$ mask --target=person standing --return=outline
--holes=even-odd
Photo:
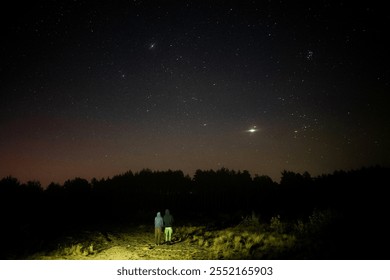
[[[158,247],[161,243],[161,239],[163,223],[163,219],[160,212],[157,212],[157,216],[156,216],[154,221],[155,229],[155,242]]]
[[[170,213],[169,209],[166,209],[165,212],[163,219],[165,230],[164,229],[165,237],[165,241],[167,244],[171,244],[171,241],[173,232],[173,228],[172,228],[174,221],[173,217]]]

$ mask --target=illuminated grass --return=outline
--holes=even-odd
[[[160,246],[155,246],[153,228],[149,226],[139,226],[135,228],[122,228],[109,233],[95,232],[83,232],[71,237],[67,237],[59,241],[56,248],[45,252],[38,252],[29,258],[34,259],[134,259],[249,259],[308,259],[318,254],[320,250],[326,249],[318,238],[324,233],[331,223],[333,217],[331,212],[325,211],[314,211],[305,221],[301,220],[287,222],[277,215],[271,218],[269,222],[260,222],[256,216],[244,218],[238,225],[226,228],[222,228],[202,226],[183,226],[174,228],[173,244],[164,244]]]

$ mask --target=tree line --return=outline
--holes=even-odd
[[[373,204],[373,200],[380,199],[388,180],[389,169],[378,166],[349,171],[336,171],[332,174],[323,175],[313,178],[307,171],[302,174],[284,170],[281,174],[280,183],[276,183],[268,176],[264,175],[252,177],[248,171],[236,171],[223,168],[216,170],[197,170],[192,178],[181,171],[153,171],[146,169],[136,173],[129,171],[111,178],[93,179],[89,181],[82,178],[68,179],[63,185],[52,183],[44,190],[38,181],[32,181],[22,184],[16,178],[9,176],[0,180],[0,193],[2,209],[12,219],[18,212],[23,216],[40,216],[47,212],[70,216],[72,220],[117,219],[134,217],[134,213],[143,213],[164,208],[176,209],[185,216],[190,214],[247,213],[254,211],[267,216],[278,214],[294,217],[306,214],[316,208],[346,208],[354,206]]]

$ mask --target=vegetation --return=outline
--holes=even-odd
[[[246,171],[234,171],[226,169],[201,171],[197,170],[193,178],[184,175],[182,171],[159,171],[143,170],[137,173],[129,172],[109,178],[88,181],[81,178],[70,179],[62,185],[52,183],[44,190],[38,182],[20,183],[16,178],[7,177],[0,180],[0,209],[4,215],[1,234],[5,244],[0,254],[0,259],[24,259],[39,251],[56,250],[68,255],[81,256],[95,256],[104,242],[100,241],[76,238],[69,244],[63,239],[66,232],[82,232],[86,230],[103,233],[122,226],[150,225],[156,212],[169,208],[176,218],[176,238],[180,238],[181,243],[199,247],[207,253],[207,258],[214,259],[387,259],[385,252],[388,247],[386,217],[388,211],[387,192],[389,168],[372,167],[348,171],[339,171],[313,178],[307,172],[301,174],[283,170],[280,183],[273,182],[268,176],[252,176]]]

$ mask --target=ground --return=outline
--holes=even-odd
[[[57,239],[43,242],[37,249],[27,255],[26,259],[55,260],[195,260],[240,259],[306,259],[322,257],[329,257],[328,251],[332,244],[326,243],[317,238],[321,236],[317,234],[311,236],[314,227],[301,224],[293,230],[288,230],[286,224],[281,222],[278,217],[272,219],[270,224],[259,223],[258,217],[250,217],[235,225],[229,224],[209,223],[201,226],[189,224],[175,227],[171,244],[164,243],[158,247],[155,243],[153,226],[140,225],[110,226],[85,230],[78,229],[71,232],[64,233]]]
[[[57,249],[35,253],[29,258],[34,259],[43,259],[48,260],[52,259],[83,260],[179,260],[202,259],[207,259],[210,254],[206,248],[202,246],[197,242],[193,242],[188,239],[184,240],[179,236],[180,232],[176,228],[176,233],[171,244],[164,243],[158,246],[154,243],[154,229],[146,226],[139,226],[110,232],[94,231],[84,231],[77,234],[77,237],[73,236],[67,236],[57,245]]]

